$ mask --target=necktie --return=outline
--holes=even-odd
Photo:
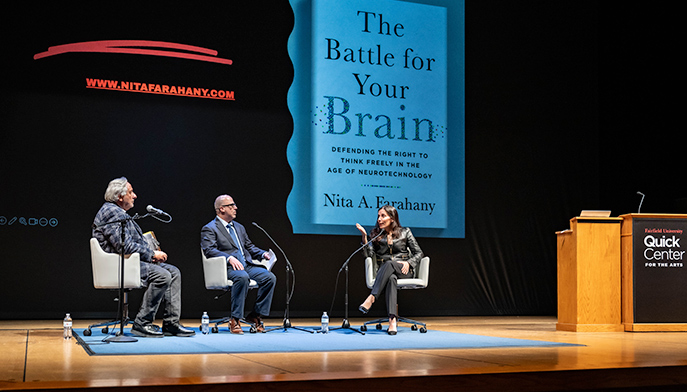
[[[235,229],[233,224],[231,223],[227,225],[227,227],[228,231],[232,239],[236,245],[239,249],[239,257],[237,257],[241,263],[245,266],[246,266],[245,258],[243,252],[242,246],[238,239],[238,236]]]

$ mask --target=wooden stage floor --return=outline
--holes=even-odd
[[[555,330],[556,319],[552,317],[443,317],[425,319],[429,329],[492,336],[583,344],[578,347],[414,350],[347,352],[128,356],[90,356],[73,340],[65,343],[61,337],[61,320],[41,321],[0,321],[0,390],[87,390],[92,391],[147,390],[221,391],[296,390],[400,390],[539,391],[625,390],[630,391],[687,391],[687,332],[635,333],[626,332],[592,333],[559,332]],[[294,325],[317,325],[317,319],[292,319]],[[74,320],[75,329],[85,327],[91,320]],[[280,325],[282,320],[267,320],[267,325]],[[184,320],[184,325],[195,326],[198,320]],[[352,326],[359,326],[362,319],[351,319]],[[331,326],[340,325],[342,319],[332,319]]]

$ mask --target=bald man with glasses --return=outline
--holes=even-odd
[[[270,258],[269,252],[261,249],[254,245],[248,237],[244,226],[235,221],[238,208],[230,195],[221,195],[216,198],[214,205],[216,217],[201,229],[201,247],[206,257],[210,258],[220,256],[227,258],[227,271],[228,277],[233,283],[231,290],[232,301],[231,308],[230,332],[236,334],[243,334],[239,319],[244,318],[245,302],[249,287],[250,279],[255,280],[258,284],[257,298],[253,309],[244,319],[254,325],[258,332],[265,332],[262,317],[269,315],[276,281],[276,276],[262,265],[253,263],[253,259],[257,260]]]

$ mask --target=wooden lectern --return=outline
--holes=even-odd
[[[623,332],[623,326],[621,316],[621,218],[576,217],[570,220],[570,230],[557,232],[558,286],[558,318],[556,330],[578,332]]]

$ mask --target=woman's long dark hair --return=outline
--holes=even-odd
[[[393,238],[397,238],[400,236],[401,228],[398,213],[395,207],[388,205],[383,205],[378,211],[384,210],[391,219],[392,220],[390,229]],[[378,235],[382,230],[379,226],[378,220],[377,220],[374,228],[370,234],[372,238]],[[380,235],[375,241],[379,241],[381,237]]]

